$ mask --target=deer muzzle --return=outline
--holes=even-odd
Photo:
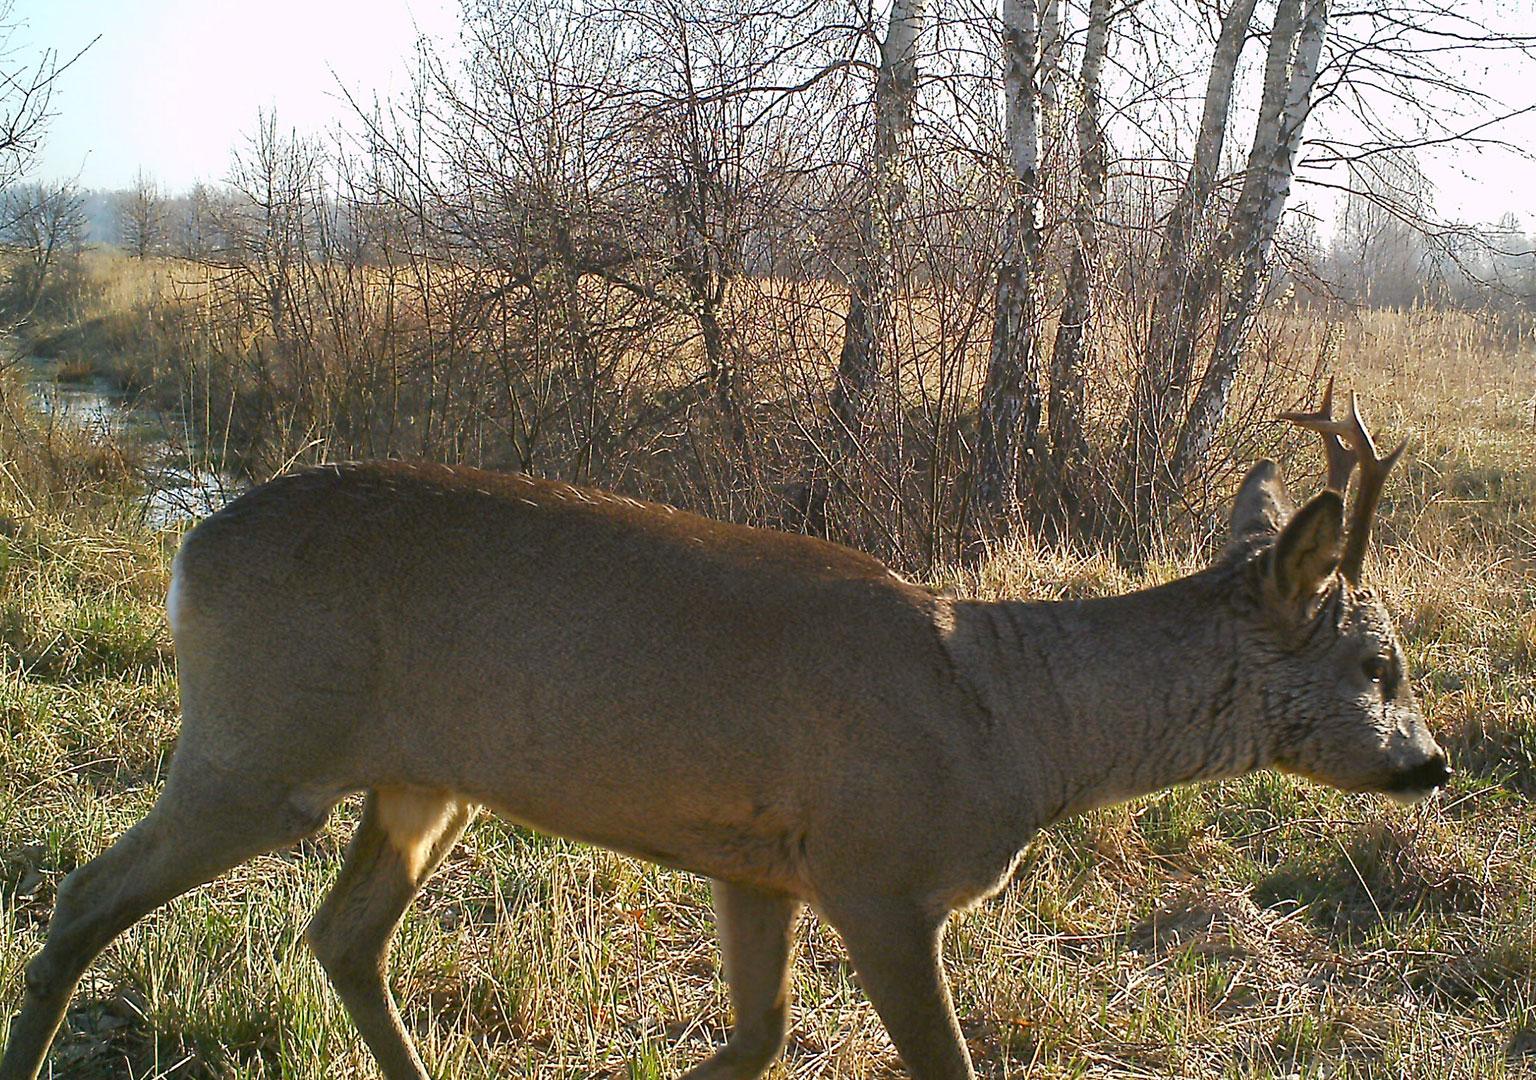
[[[1421,762],[1395,774],[1384,789],[1388,795],[1401,801],[1409,802],[1416,801],[1447,785],[1453,773],[1445,752],[1437,747],[1431,755]]]

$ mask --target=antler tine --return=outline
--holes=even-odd
[[[1350,437],[1353,433],[1347,424],[1332,419],[1332,399],[1334,380],[1330,376],[1318,409],[1311,413],[1283,412],[1279,417],[1320,434],[1324,444],[1328,469],[1327,487],[1344,495],[1358,455],[1341,441],[1341,437]]]
[[[1406,437],[1389,455],[1378,457],[1374,442],[1359,412],[1357,395],[1352,391],[1349,420],[1338,427],[1347,429],[1338,433],[1351,443],[1360,466],[1360,477],[1355,501],[1351,511],[1341,569],[1349,582],[1359,584],[1372,523],[1386,477],[1406,447]]]

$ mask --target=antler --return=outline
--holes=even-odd
[[[1374,442],[1359,412],[1357,395],[1351,391],[1349,418],[1337,421],[1331,418],[1331,379],[1320,409],[1312,414],[1283,413],[1284,418],[1322,434],[1328,447],[1329,465],[1329,486],[1342,494],[1354,464],[1359,463],[1360,476],[1355,500],[1348,525],[1345,551],[1341,563],[1341,571],[1352,584],[1359,583],[1372,523],[1386,477],[1407,445],[1406,438],[1386,457],[1378,457]]]
[[[1330,377],[1318,409],[1312,413],[1290,412],[1281,413],[1280,418],[1317,432],[1322,436],[1328,465],[1327,487],[1338,492],[1342,496],[1346,491],[1349,479],[1357,460],[1355,452],[1341,442],[1339,424],[1332,419],[1332,398],[1334,379]]]

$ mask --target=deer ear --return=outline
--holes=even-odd
[[[1231,539],[1236,542],[1258,535],[1279,533],[1283,523],[1292,510],[1292,504],[1280,475],[1279,467],[1272,460],[1262,460],[1253,466],[1242,483],[1237,494],[1231,519]]]
[[[1315,497],[1293,516],[1284,528],[1270,553],[1270,577],[1280,602],[1294,611],[1305,611],[1336,571],[1342,558],[1344,541],[1343,499],[1336,491],[1328,490]]]

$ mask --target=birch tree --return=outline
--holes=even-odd
[[[1035,0],[1004,0],[1002,7],[1003,82],[1006,144],[1011,186],[1009,210],[995,290],[995,305],[988,370],[981,398],[975,489],[979,503],[995,516],[1018,502],[1022,461],[1035,452],[1042,408],[1037,289],[1040,251],[1038,170],[1040,152],[1038,75],[1040,54],[1039,14]]]
[[[1038,89],[1040,102],[1041,160],[1036,171],[1044,170],[1054,158],[1052,151],[1063,132],[1064,103],[1063,98],[1063,60],[1067,45],[1064,14],[1065,0],[1039,0],[1039,31],[1040,47]]]
[[[1094,284],[1100,253],[1098,218],[1103,209],[1107,171],[1107,151],[1101,117],[1101,79],[1110,36],[1111,0],[1090,0],[1079,87],[1080,102],[1075,121],[1079,186],[1073,211],[1074,241],[1051,363],[1048,400],[1048,431],[1051,447],[1052,504],[1058,518],[1077,501],[1077,492],[1067,473],[1072,461],[1086,456],[1087,442],[1083,427],[1087,334],[1094,317]]]
[[[165,233],[166,201],[156,181],[141,169],[136,174],[133,188],[118,196],[116,211],[119,239],[123,246],[138,259],[142,260],[162,247]]]
[[[1144,360],[1138,373],[1125,423],[1128,500],[1133,524],[1148,520],[1154,507],[1166,496],[1165,444],[1187,391],[1199,320],[1216,273],[1207,219],[1225,147],[1239,61],[1249,34],[1256,0],[1235,0],[1223,16],[1206,85],[1197,140],[1190,163],[1162,233],[1153,288],[1151,320]]]
[[[1281,0],[1272,35],[1260,120],[1248,162],[1244,186],[1223,245],[1223,263],[1233,268],[1234,278],[1226,292],[1211,360],[1184,423],[1173,459],[1174,478],[1181,483],[1205,456],[1223,419],[1247,335],[1258,312],[1268,274],[1271,246],[1290,192],[1303,131],[1309,113],[1328,22],[1328,0],[1307,0],[1305,15],[1298,19],[1302,0]]]
[[[834,469],[863,446],[870,399],[888,359],[882,352],[892,345],[891,307],[896,281],[894,250],[899,215],[907,199],[906,173],[919,68],[917,52],[929,0],[893,0],[887,26],[880,48],[873,100],[874,135],[869,166],[870,192],[858,230],[858,250],[851,277],[849,307],[830,405],[834,434],[832,450]],[[824,533],[828,481],[816,478],[806,482],[799,497],[801,524],[810,532]]]

